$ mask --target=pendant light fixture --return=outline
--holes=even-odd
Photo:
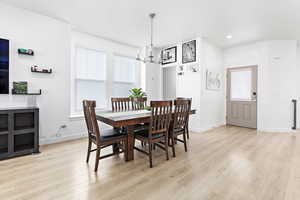
[[[155,13],[151,13],[149,14],[151,26],[150,28],[151,32],[150,45],[145,48],[146,53],[145,58],[141,58],[140,55],[140,53],[137,54],[136,60],[146,63],[155,63],[159,64],[159,62],[156,62],[154,58],[154,54],[153,50],[154,52],[153,37],[153,22],[156,15]]]

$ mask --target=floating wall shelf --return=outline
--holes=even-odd
[[[31,72],[36,73],[42,73],[51,74],[52,73],[52,69],[44,69],[40,70],[36,69],[33,67],[31,67]]]
[[[38,93],[16,93],[13,89],[12,91],[12,95],[41,95],[42,93],[41,88]]]

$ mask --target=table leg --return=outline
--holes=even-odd
[[[129,161],[134,160],[134,144],[135,140],[134,135],[134,130],[133,126],[128,126],[127,129],[127,148],[126,148],[127,150],[125,158],[126,161]]]

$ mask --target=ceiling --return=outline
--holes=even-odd
[[[143,46],[149,42],[149,28],[150,24],[148,14],[152,12],[158,13],[154,23],[154,44],[157,46],[164,46],[201,36],[206,38],[217,45],[224,48],[244,43],[266,39],[296,39],[300,38],[300,0],[229,0],[225,1],[221,0],[104,0],[0,0],[0,2],[4,2],[11,5],[23,8],[67,22],[71,24],[78,30],[102,37],[129,44],[136,46]],[[232,35],[232,39],[227,39],[226,35]]]

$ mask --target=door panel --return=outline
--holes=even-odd
[[[251,128],[257,128],[257,66],[247,66],[249,67],[229,68],[227,71],[227,124]]]
[[[163,99],[172,99],[176,98],[176,67],[167,67],[163,68]]]

